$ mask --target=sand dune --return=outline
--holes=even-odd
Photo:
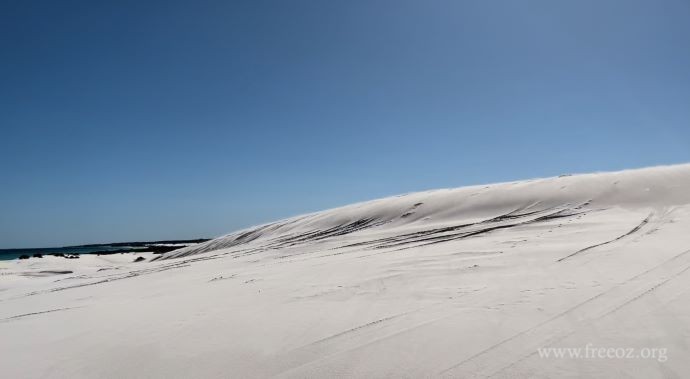
[[[197,245],[175,250],[145,262],[132,263],[133,257],[85,257],[75,260],[48,258],[0,263],[0,327],[3,377],[456,377],[552,377],[574,375],[601,377],[684,377],[690,365],[690,255],[690,164],[618,172],[578,175],[422,192],[367,202],[292,218],[240,231]],[[634,353],[656,349],[656,358],[569,358],[543,357],[540,348],[624,348]]]

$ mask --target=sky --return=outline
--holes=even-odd
[[[415,191],[577,173],[690,162],[690,2],[685,0],[471,1],[352,0],[348,1],[40,1],[6,0],[0,4],[0,248],[41,247],[104,242],[212,237],[255,224],[366,200]]]

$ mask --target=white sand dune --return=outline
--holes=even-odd
[[[690,368],[690,255],[690,164],[618,172],[580,175],[423,192],[367,202],[285,220],[229,234],[206,243],[170,252],[149,262],[132,263],[133,256],[83,257],[77,260],[50,258],[0,262],[0,377],[115,377],[511,377],[685,377]],[[624,348],[634,352],[662,348],[666,359],[636,358],[541,358],[538,348],[585,347]]]

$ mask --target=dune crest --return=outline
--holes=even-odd
[[[516,227],[534,215],[549,216],[570,217],[585,211],[601,211],[618,207],[630,209],[648,208],[660,212],[667,207],[690,203],[690,164],[605,173],[574,175],[564,175],[559,177],[421,192],[381,199],[288,219],[232,233],[199,245],[174,251],[163,255],[160,259],[178,258],[238,246],[254,246],[267,249],[278,249],[341,237],[366,239],[372,235],[388,234],[405,237],[406,231],[418,229],[420,234],[426,235],[429,227],[448,227],[458,229],[457,221],[462,220],[474,224],[513,220]],[[412,248],[417,240],[403,238]],[[539,218],[530,222],[545,221],[549,218]]]

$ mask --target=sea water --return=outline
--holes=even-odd
[[[10,260],[15,259],[22,255],[34,256],[32,254],[41,254],[45,255],[58,254],[87,254],[100,251],[110,251],[126,249],[129,247],[125,246],[99,245],[90,245],[88,246],[58,247],[48,248],[13,249],[0,249],[0,260]]]

